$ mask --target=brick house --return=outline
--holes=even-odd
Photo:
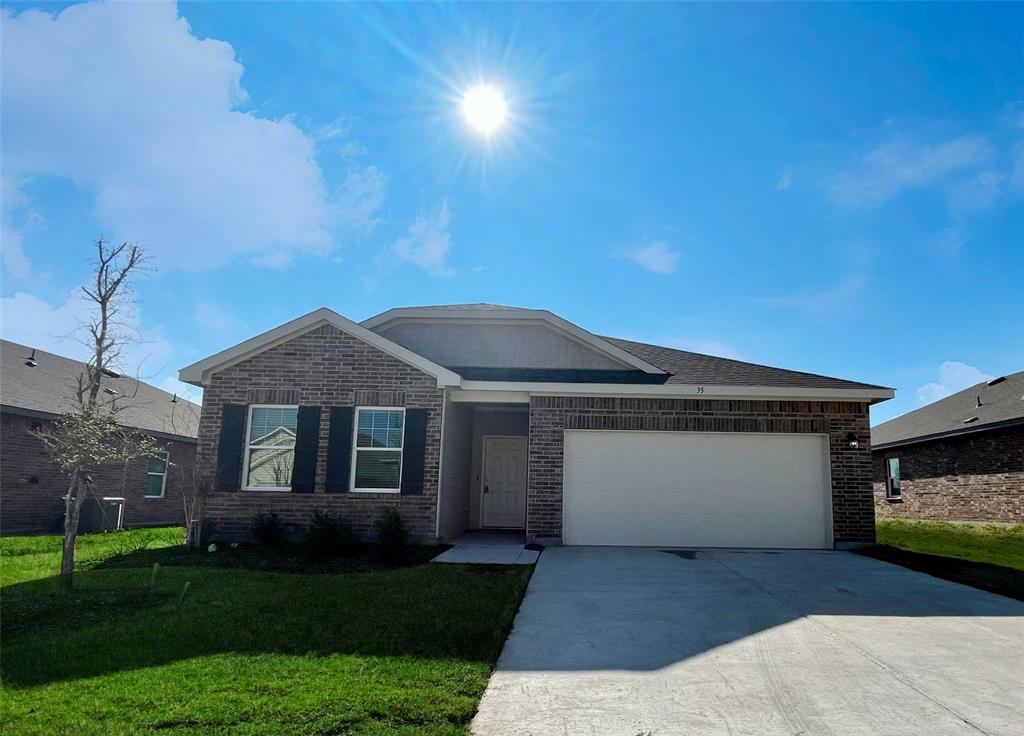
[[[273,511],[298,533],[317,509],[349,518],[365,534],[384,508],[398,508],[419,540],[453,540],[467,530],[513,530],[545,543],[585,544],[826,548],[874,541],[868,406],[894,394],[887,388],[599,336],[546,311],[476,304],[393,309],[358,324],[322,308],[180,370],[180,379],[204,388],[197,463],[214,488],[205,505],[206,538],[245,540],[255,513]]]
[[[0,535],[59,533],[63,526],[64,502],[68,480],[48,456],[42,442],[31,433],[72,408],[75,386],[84,366],[81,362],[5,340],[0,341]],[[146,432],[156,439],[163,451],[157,456],[137,458],[126,464],[102,468],[93,475],[96,494],[83,508],[82,530],[104,527],[136,527],[182,524],[184,512],[182,490],[192,480],[200,406],[129,377],[107,376],[103,387],[114,392],[123,408],[117,416],[123,424]],[[122,500],[102,502],[104,498]]]
[[[977,385],[875,427],[872,431],[874,442],[872,447],[876,512],[879,517],[1024,523],[1024,371]]]

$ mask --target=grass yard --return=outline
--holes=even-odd
[[[878,520],[876,529],[878,545],[861,551],[867,555],[947,579],[1024,600],[1024,525],[1008,526],[961,524],[944,522],[889,520]]]
[[[53,575],[59,555],[59,538],[11,538],[0,540],[3,692],[0,702],[0,734],[127,734],[160,732],[170,734],[465,734],[529,580],[529,567],[429,565],[384,568],[365,559],[352,562],[354,571],[336,572],[319,564],[311,574],[291,556],[227,548],[214,553],[183,551],[173,530],[146,530],[82,537],[80,544],[82,567],[73,592],[62,591]],[[162,563],[154,581],[152,562]],[[259,570],[246,569],[247,557]]]

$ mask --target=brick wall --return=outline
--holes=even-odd
[[[562,533],[562,478],[564,429],[644,430],[657,431],[822,433],[830,436],[834,541],[838,543],[874,541],[874,515],[872,493],[872,471],[867,404],[855,402],[768,401],[582,397],[532,397],[530,407],[530,444],[527,534],[536,537],[560,537]],[[854,431],[860,443],[858,449],[851,448],[846,435]]]
[[[0,447],[0,535],[58,533],[62,530],[64,509],[63,498],[67,491],[68,479],[50,459],[42,443],[30,433],[32,429],[43,425],[46,421],[4,412],[0,421]],[[104,467],[93,474],[96,491],[101,496],[125,497],[124,525],[130,527],[183,524],[182,488],[189,476],[195,459],[195,445],[191,443],[160,440],[160,445],[169,451],[170,464],[164,498],[148,498],[144,497],[148,464],[148,458],[137,458],[124,465]]]
[[[1018,426],[873,452],[876,514],[882,518],[910,518],[940,520],[961,520],[1024,523],[1024,427]],[[892,455],[899,456],[902,492],[901,501],[887,501],[886,494],[884,458]]]
[[[225,404],[270,403],[329,406],[392,406],[428,409],[424,486],[422,496],[379,493],[324,493],[329,429],[329,410],[322,410],[314,494],[282,492],[211,492],[205,506],[205,537],[242,542],[249,537],[252,517],[259,512],[276,512],[290,527],[294,534],[300,534],[314,511],[330,511],[351,520],[358,531],[366,535],[372,534],[373,522],[385,507],[397,508],[418,540],[429,541],[436,538],[436,512],[441,420],[443,397],[435,378],[327,324],[216,373],[205,388],[199,435],[199,466],[201,474],[213,483],[222,408]]]

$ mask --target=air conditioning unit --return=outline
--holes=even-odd
[[[121,497],[104,497],[98,498],[94,497],[86,500],[82,508],[79,524],[79,531],[87,532],[115,531],[123,528],[125,499]]]

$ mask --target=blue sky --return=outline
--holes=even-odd
[[[129,356],[151,382],[176,391],[176,368],[322,305],[359,320],[394,306],[481,301],[545,308],[599,333],[893,386],[898,398],[872,409],[879,422],[982,379],[1024,369],[1024,6],[1007,4],[729,5],[371,5],[240,3],[29,5],[7,2],[2,20],[3,336],[70,354],[77,348],[58,338],[72,329],[84,305],[69,296],[87,275],[91,242],[98,234],[147,244],[156,270],[138,283],[136,323],[147,341]],[[461,93],[481,80],[505,90],[510,123],[488,140],[467,127],[458,112]]]

